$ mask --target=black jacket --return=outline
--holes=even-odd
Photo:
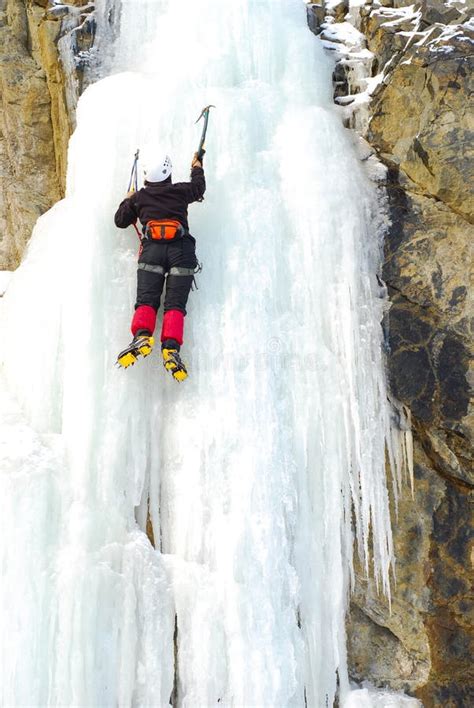
[[[188,219],[188,205],[193,202],[201,200],[205,192],[206,187],[204,171],[201,167],[194,167],[191,171],[191,181],[173,184],[170,177],[165,182],[155,183],[148,183],[130,197],[122,201],[114,217],[116,227],[125,228],[136,222],[137,217],[144,227],[149,220],[173,219],[179,221],[185,229],[189,230]]]

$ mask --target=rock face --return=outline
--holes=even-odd
[[[11,269],[17,266],[36,219],[63,195],[65,183],[67,146],[74,124],[75,93],[81,90],[81,66],[71,88],[71,77],[64,72],[58,49],[66,34],[72,32],[77,53],[86,51],[94,39],[86,18],[93,9],[93,4],[83,0],[76,0],[62,6],[61,14],[51,9],[48,0],[0,0],[0,269]]]
[[[359,572],[348,622],[350,671],[354,679],[407,690],[423,700],[425,706],[463,707],[471,704],[474,686],[472,633],[473,606],[468,575],[472,568],[472,514],[469,503],[474,482],[472,457],[474,430],[472,405],[473,303],[469,290],[473,259],[473,120],[472,93],[474,25],[466,2],[434,0],[387,0],[370,2],[352,10],[330,1],[308,6],[309,23],[338,61],[335,71],[335,101],[341,106],[347,126],[358,129],[387,168],[384,182],[388,196],[391,224],[386,238],[384,272],[392,303],[387,322],[389,375],[393,395],[411,409],[414,426],[415,497],[406,488],[393,524],[397,563],[391,614],[386,600],[377,595],[372,581]]]

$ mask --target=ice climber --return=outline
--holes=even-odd
[[[187,302],[197,264],[194,237],[189,233],[188,218],[188,204],[202,200],[206,187],[202,162],[196,152],[192,161],[190,182],[172,183],[172,162],[166,154],[146,166],[144,187],[134,192],[129,192],[120,205],[115,215],[115,225],[120,228],[125,228],[140,221],[142,228],[141,244],[138,261],[136,305],[131,325],[133,340],[129,346],[118,355],[117,363],[125,368],[134,363],[140,355],[145,356],[151,353],[154,343],[153,335],[162,292],[166,281],[161,341],[164,366],[178,382],[187,378],[187,371],[179,355],[183,339],[184,320]]]

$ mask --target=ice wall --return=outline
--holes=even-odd
[[[383,451],[390,426],[381,353],[383,292],[377,283],[379,227],[374,193],[332,103],[331,63],[305,26],[305,6],[297,0],[235,0],[224,7],[221,1],[125,0],[113,7],[120,23],[118,36],[105,34],[110,3],[98,3],[103,23],[99,43],[112,75],[89,87],[78,104],[78,127],[70,142],[67,197],[38,221],[25,261],[16,273],[2,302],[3,368],[11,392],[2,387],[3,440],[2,445],[2,606],[0,696],[3,704],[121,706],[167,705],[171,694],[176,705],[331,706],[338,687],[346,695],[344,620],[354,539],[367,567],[369,528],[372,524],[374,569],[386,590],[392,553]],[[209,188],[204,203],[192,206],[189,221],[205,268],[190,302],[183,353],[191,374],[183,386],[166,377],[156,353],[127,372],[114,369],[116,354],[128,341],[135,285],[136,235],[113,227],[113,214],[124,193],[134,148],[165,147],[173,157],[176,180],[185,179],[200,130],[192,125],[203,106],[214,102],[205,164]],[[154,551],[145,535],[148,502],[158,550]]]

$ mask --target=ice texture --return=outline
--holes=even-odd
[[[379,280],[381,218],[374,190],[332,103],[331,61],[306,26],[304,4],[296,0],[234,0],[223,8],[221,0],[191,2],[124,0],[114,8],[121,27],[110,28],[110,2],[97,2],[99,42],[112,75],[90,86],[78,102],[77,128],[70,142],[67,197],[38,220],[24,261],[12,277],[1,303],[2,353],[1,416],[2,558],[0,695],[2,705],[162,706],[171,699],[178,706],[330,706],[337,691],[348,696],[344,623],[354,547],[387,593],[393,555],[384,460],[387,440],[396,469],[402,466],[404,433],[392,426],[383,366],[381,319],[387,301]],[[127,343],[134,300],[137,241],[134,230],[118,231],[112,217],[124,194],[135,149],[167,149],[176,167],[175,180],[186,179],[201,128],[192,123],[209,102],[218,106],[211,114],[205,162],[208,188],[205,201],[190,208],[190,221],[204,269],[189,304],[183,353],[191,377],[180,386],[162,369],[158,351],[126,372],[113,368],[117,353]],[[145,535],[148,514],[153,524],[156,551]]]

